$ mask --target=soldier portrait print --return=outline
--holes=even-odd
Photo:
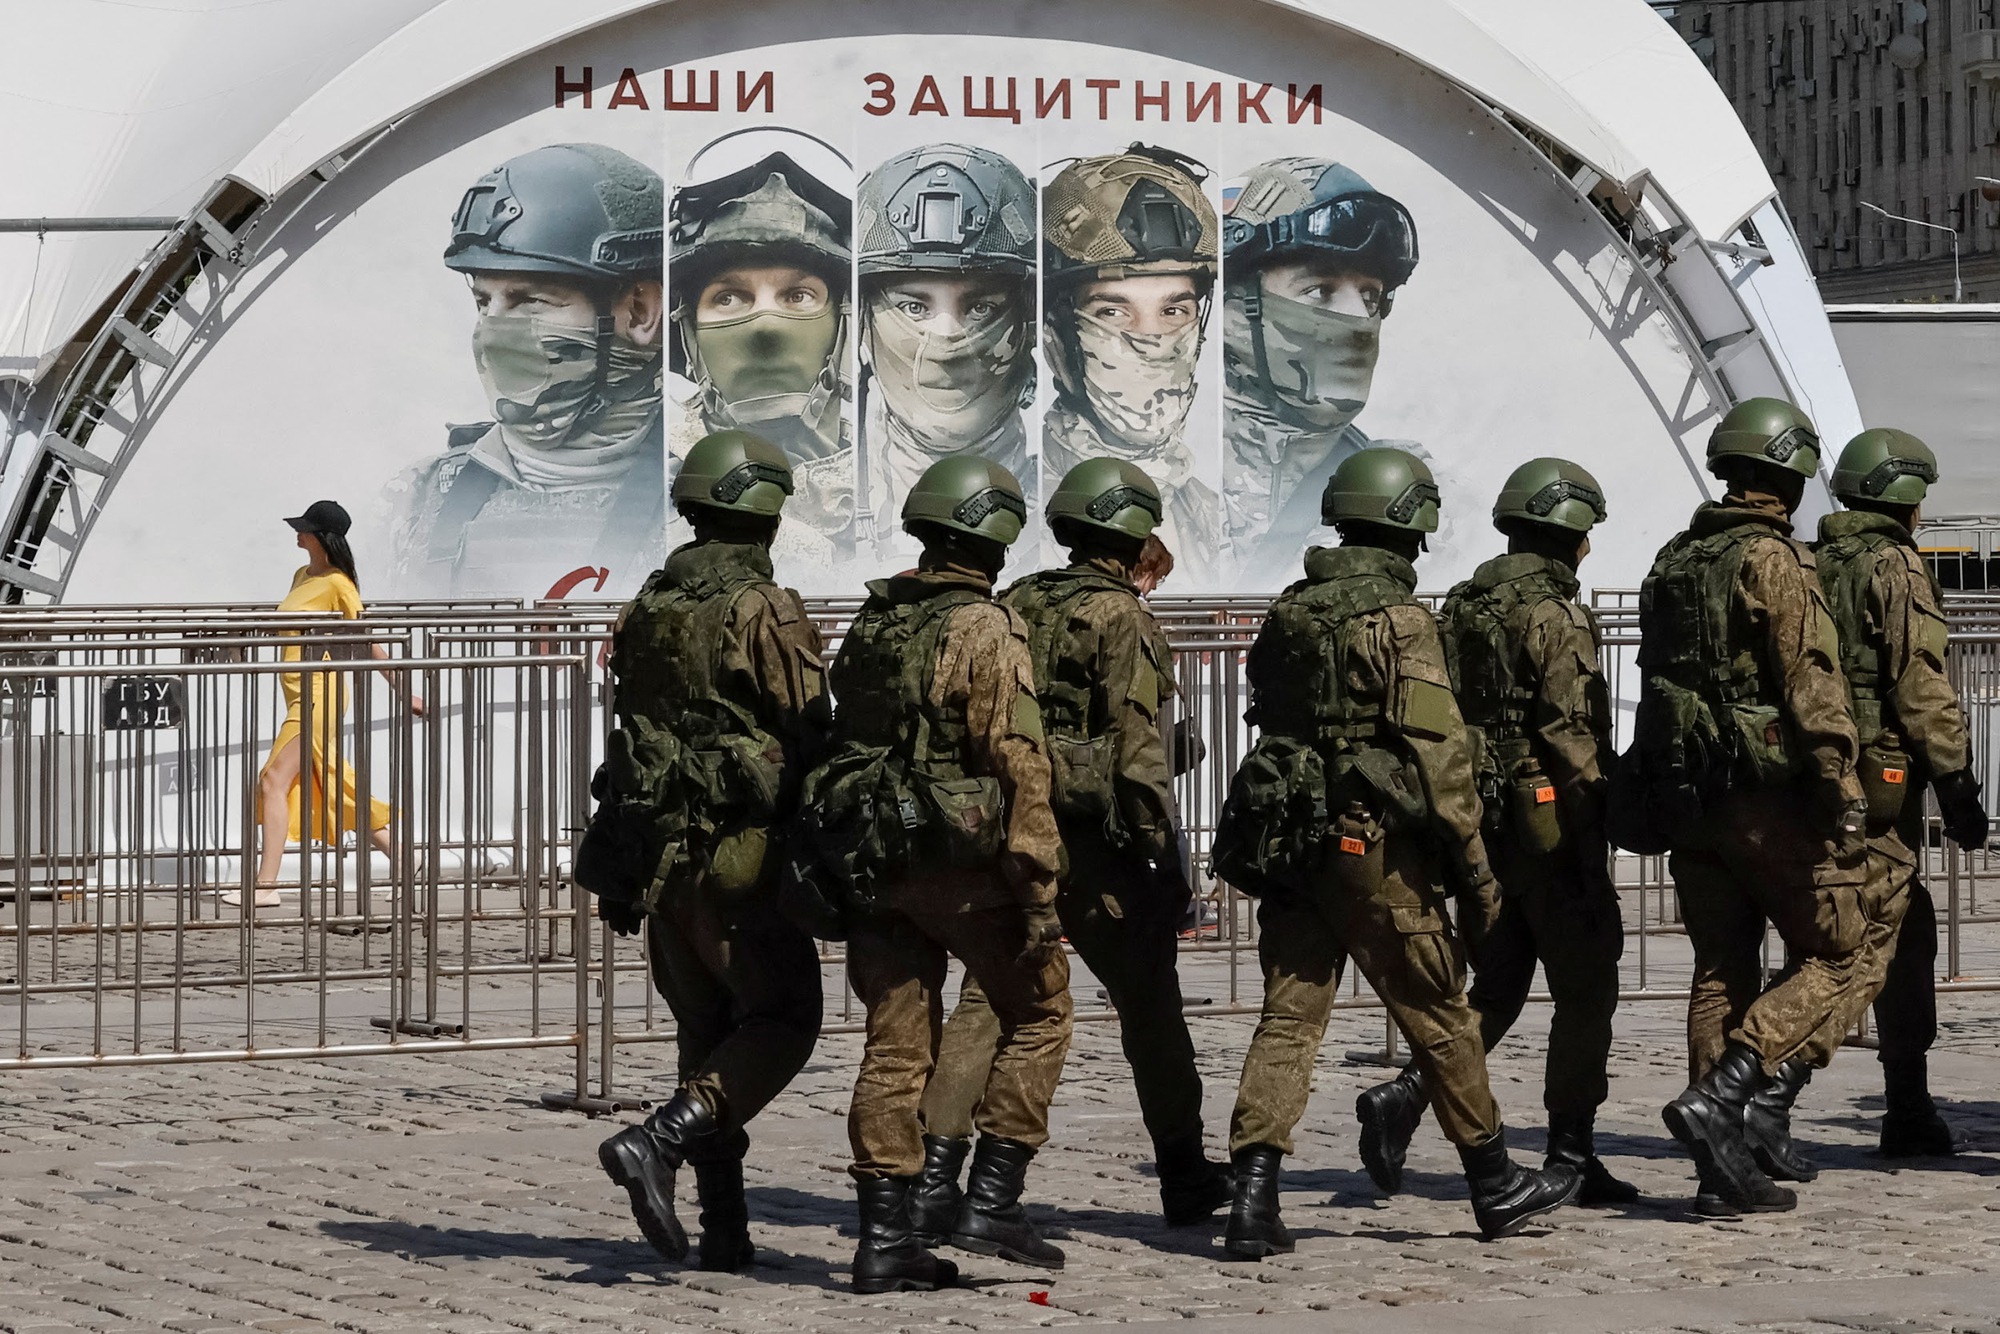
[[[1223,492],[1230,567],[1238,576],[1265,583],[1270,570],[1288,568],[1319,523],[1318,502],[1327,478],[1343,459],[1375,442],[1427,455],[1409,441],[1373,441],[1353,422],[1369,399],[1383,325],[1418,262],[1417,230],[1408,209],[1349,168],[1327,158],[1293,156],[1263,162],[1222,188],[1224,411]]]
[[[908,489],[931,463],[949,454],[970,453],[991,459],[1021,479],[1030,495],[1036,492],[1023,414],[1034,391],[1036,196],[1020,168],[989,148],[939,142],[897,153],[863,176],[857,191],[857,266],[860,284],[861,475],[866,485],[862,518],[880,542],[892,537],[879,517],[896,514]]]
[[[1043,187],[1043,348],[1056,396],[1044,422],[1043,466],[1058,477],[1088,458],[1104,456],[1132,462],[1147,472],[1161,490],[1165,513],[1159,535],[1175,552],[1216,552],[1220,533],[1217,496],[1203,474],[1213,451],[1212,417],[1195,411],[1200,360],[1218,271],[1217,215],[1204,187],[1211,173],[1204,165],[1172,149],[1134,141],[1120,151],[1077,159],[1062,166]]]
[[[817,138],[794,130],[754,127],[718,136],[691,155],[671,196],[668,221],[668,315],[674,329],[669,352],[676,412],[669,453],[677,461],[696,440],[716,430],[748,429],[780,446],[792,464],[796,489],[774,555],[826,565],[852,555],[855,519],[853,428],[848,420],[852,170],[846,159]]]
[[[665,323],[662,290],[662,183],[658,172],[622,152],[598,144],[566,143],[537,148],[493,167],[465,190],[453,215],[444,264],[465,277],[475,318],[471,350],[490,420],[450,428],[445,451],[407,470],[390,483],[392,562],[389,588],[395,596],[540,595],[567,573],[585,565],[604,569],[632,585],[663,556],[664,491],[660,392]]]

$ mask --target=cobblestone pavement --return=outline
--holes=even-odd
[[[1468,1329],[2000,1334],[2000,995],[1950,995],[1934,1078],[1971,1150],[1954,1160],[1894,1167],[1872,1153],[1880,1076],[1869,1052],[1849,1049],[1807,1091],[1799,1126],[1827,1169],[1796,1212],[1712,1225],[1691,1215],[1692,1168],[1664,1133],[1657,1110],[1684,1082],[1680,1007],[1659,1002],[1624,1008],[1600,1147],[1649,1197],[1629,1211],[1565,1211],[1523,1236],[1487,1246],[1475,1238],[1453,1150],[1429,1127],[1417,1139],[1405,1197],[1379,1200],[1356,1164],[1352,1096],[1383,1072],[1349,1056],[1382,1046],[1379,1011],[1339,1011],[1322,1054],[1317,1092],[1283,1184],[1298,1253],[1255,1266],[1223,1262],[1212,1229],[1163,1230],[1139,1119],[1111,1025],[1081,1027],[1053,1116],[1054,1140],[1029,1179],[1034,1214],[1067,1244],[1069,1268],[1053,1276],[961,1254],[968,1285],[950,1293],[857,1298],[844,1285],[854,1237],[843,1119],[858,1038],[827,1036],[807,1072],[755,1127],[749,1170],[753,1231],[766,1263],[747,1275],[705,1275],[657,1263],[592,1153],[612,1124],[542,1109],[537,1095],[564,1086],[570,1053],[557,1050],[418,1058],[29,1072],[6,1075],[0,1115],[0,1330],[355,1330],[967,1330],[1191,1318],[1214,1332],[1366,1327],[1387,1334]],[[1522,1158],[1541,1149],[1539,1079],[1546,1008],[1533,1007],[1492,1068]],[[1231,1014],[1194,1021],[1209,1087],[1211,1141],[1220,1140],[1252,1019]],[[669,1048],[643,1044],[621,1054],[624,1085],[655,1094],[668,1086]],[[1224,995],[1221,962],[1192,965],[1190,991]]]

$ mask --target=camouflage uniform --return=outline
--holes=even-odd
[[[1165,885],[1152,867],[1178,861],[1176,809],[1159,714],[1175,691],[1165,637],[1115,562],[1099,561],[1028,577],[1009,590],[1002,600],[1025,618],[1045,669],[1039,692],[1052,748],[1097,737],[1108,740],[1115,809],[1091,821],[1058,817],[1069,866],[1055,901],[1068,938],[1105,988],[1120,1018],[1122,1046],[1130,1063],[1143,1117],[1164,1162],[1191,1145],[1200,1158],[1202,1088],[1184,1015],[1176,966],[1177,930],[1186,895]],[[968,1136],[1000,1035],[999,1024],[976,979],[969,979],[944,1031],[937,1070],[923,1099],[924,1128],[935,1136]]]
[[[1555,852],[1527,847],[1515,820],[1503,818],[1486,840],[1502,895],[1498,916],[1467,942],[1476,972],[1469,999],[1480,1015],[1483,1042],[1490,1051],[1511,1027],[1525,1002],[1539,960],[1555,1003],[1548,1045],[1544,1102],[1551,1115],[1590,1114],[1603,1102],[1624,935],[1603,826],[1604,788],[1611,761],[1609,696],[1598,666],[1598,637],[1594,618],[1578,601],[1575,572],[1547,556],[1523,553],[1487,560],[1469,581],[1453,589],[1443,611],[1444,638],[1467,721],[1483,730],[1489,745],[1500,749],[1500,796],[1510,801],[1521,762],[1534,762],[1550,783],[1563,840]],[[1507,699],[1469,688],[1469,664],[1485,646],[1475,642],[1468,610],[1477,601],[1504,621],[1514,661],[1502,665],[1514,683]],[[1460,923],[1480,923],[1479,904],[1461,907]]]
[[[942,993],[948,956],[960,958],[1000,1016],[1003,1038],[974,1120],[982,1134],[1036,1148],[1047,1141],[1047,1112],[1069,1044],[1071,1015],[1067,960],[1059,951],[1033,967],[1020,963],[1024,936],[1022,906],[1054,901],[1062,848],[1049,800],[1050,773],[1035,705],[1026,633],[1018,618],[991,601],[991,584],[982,574],[956,569],[931,569],[877,581],[832,670],[843,712],[865,684],[844,674],[871,632],[868,622],[895,607],[967,592],[974,595],[950,608],[925,690],[931,716],[964,724],[963,771],[998,779],[1005,804],[1004,850],[993,869],[922,872],[886,889],[880,910],[855,914],[846,948],[850,981],[868,1013],[866,1042],[848,1119],[855,1177],[915,1177],[925,1160],[918,1109],[936,1058],[943,1018]]]
[[[1858,746],[1838,666],[1837,635],[1820,592],[1811,551],[1786,535],[1790,518],[1780,510],[1725,500],[1700,507],[1688,531],[1663,550],[1646,582],[1650,589],[1673,566],[1689,569],[1727,627],[1728,639],[1713,650],[1723,661],[1693,668],[1704,675],[1741,661],[1754,699],[1779,710],[1779,744],[1796,752],[1806,782],[1733,791],[1673,842],[1669,865],[1696,958],[1689,1010],[1690,1080],[1700,1080],[1730,1040],[1755,1049],[1769,1073],[1786,1060],[1809,1055],[1814,1034],[1839,1010],[1856,977],[1863,932],[1864,858],[1857,853],[1836,856],[1823,815],[1862,798],[1855,768]],[[1642,671],[1668,654],[1668,615],[1663,607],[1655,619],[1642,598]],[[1768,918],[1797,955],[1767,990],[1760,956]],[[1725,549],[1685,554],[1691,544],[1726,536]]]
[[[709,1151],[741,1157],[748,1142],[741,1128],[796,1076],[817,1042],[822,1002],[816,948],[808,935],[782,918],[773,903],[777,861],[770,825],[734,829],[717,844],[705,874],[646,918],[646,937],[654,982],[676,1018],[681,1087],[694,1093],[715,1116],[724,1138]],[[692,698],[720,702],[756,720],[759,729],[779,744],[780,812],[792,807],[803,766],[823,744],[829,719],[819,636],[796,594],[773,583],[771,559],[761,546],[713,542],[680,548],[621,616],[611,650],[620,716],[678,728]],[[668,593],[695,600],[725,599],[714,642],[690,642],[684,625],[660,614],[656,604]]]
[[[1972,761],[1965,718],[1944,666],[1947,626],[1940,591],[1906,527],[1888,516],[1857,510],[1822,517],[1815,548],[1820,578],[1840,632],[1848,685],[1866,760],[1872,743],[1910,755],[1902,813],[1891,828],[1870,832],[1866,902],[1868,925],[1856,989],[1848,1014],[1835,1020],[1822,1035],[1827,1059],[1870,1000],[1875,1006],[1880,1060],[1886,1068],[1923,1060],[1936,1035],[1935,964],[1937,944],[1936,906],[1917,872],[1916,851],[1924,839],[1922,791],[1936,777],[1965,771]]]
[[[1466,734],[1453,695],[1435,620],[1414,598],[1415,569],[1402,557],[1369,548],[1347,547],[1308,551],[1305,579],[1279,596],[1247,660],[1252,721],[1266,732],[1313,731],[1320,703],[1300,697],[1321,675],[1319,664],[1331,650],[1329,678],[1347,683],[1349,714],[1406,745],[1429,795],[1433,833],[1372,827],[1362,838],[1380,838],[1380,873],[1363,884],[1342,864],[1349,854],[1334,851],[1307,893],[1266,896],[1259,904],[1259,958],[1266,978],[1263,1011],[1245,1061],[1229,1135],[1232,1151],[1263,1144],[1291,1152],[1291,1131],[1305,1110],[1315,1060],[1338,986],[1343,957],[1351,954],[1405,1036],[1428,1078],[1432,1106],[1447,1137],[1459,1145],[1483,1144],[1501,1134],[1501,1116],[1489,1089],[1478,1020],[1464,996],[1464,959],[1436,883],[1440,857],[1456,881],[1491,889]],[[1335,589],[1371,607],[1345,620],[1333,647],[1309,636],[1311,621],[1292,611]]]

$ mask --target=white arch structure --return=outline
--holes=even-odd
[[[0,330],[28,340],[36,355],[16,360],[9,455],[0,461],[0,602],[60,601],[75,560],[162,403],[219,327],[240,281],[268,260],[282,223],[350,163],[423,108],[541,49],[650,10],[697,0],[372,0],[353,7],[352,59],[312,87],[225,171],[207,179],[188,167],[193,205],[156,245],[132,240],[125,257],[99,246],[77,272],[39,275],[66,294],[59,313],[25,326],[17,264],[0,272]],[[1596,208],[1689,353],[1690,372],[1714,403],[1773,393],[1801,403],[1834,439],[1859,429],[1858,411],[1806,262],[1753,145],[1711,77],[1671,29],[1640,0],[1246,0],[1231,27],[1247,25],[1252,7],[1296,12],[1432,71],[1487,109]],[[1001,14],[1014,26],[1061,27],[1062,11],[1035,0],[996,0],[988,6],[953,6],[954,20]],[[875,24],[908,17],[907,32],[938,27],[938,7],[900,0],[863,6]],[[189,144],[189,162],[213,150]]]

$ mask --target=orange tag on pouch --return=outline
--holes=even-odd
[[[1347,854],[1356,855],[1366,855],[1368,850],[1367,845],[1363,840],[1349,836],[1342,836],[1339,841],[1340,851]]]
[[[1906,771],[1899,768],[1885,768],[1882,772],[1882,779],[1885,783],[1899,785],[1906,783]]]
[[[1535,789],[1535,801],[1537,805],[1552,803],[1556,798],[1556,793],[1552,786],[1547,786]]]

